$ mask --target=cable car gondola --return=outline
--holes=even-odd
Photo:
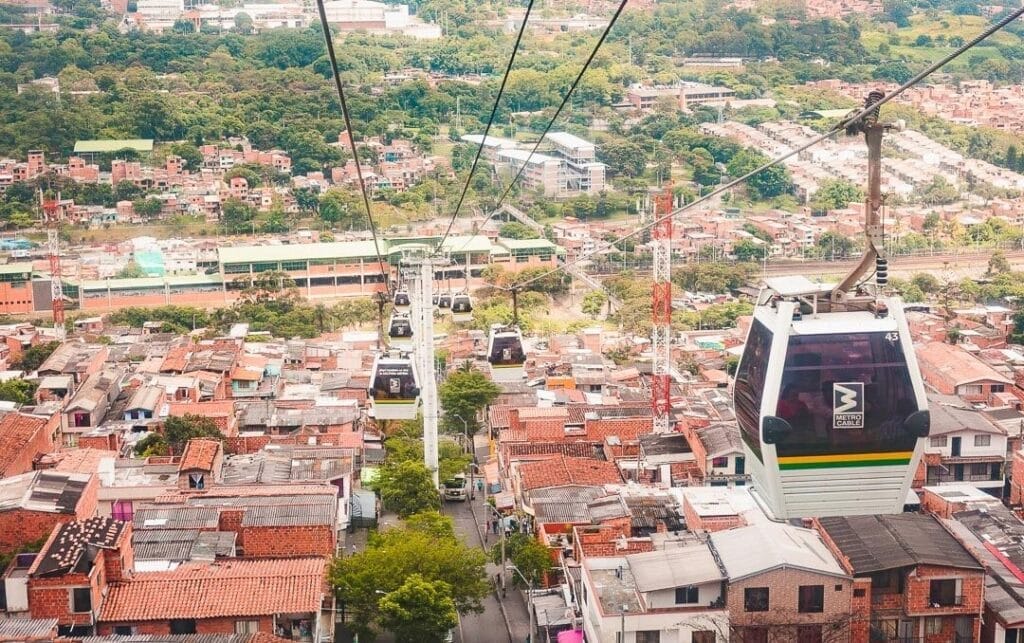
[[[452,298],[451,294],[447,293],[440,294],[438,299],[437,306],[439,309],[446,310],[450,309],[452,304]]]
[[[393,303],[394,309],[397,312],[408,313],[411,308],[411,301],[408,292],[404,290],[397,290],[394,295]]]
[[[509,382],[520,381],[524,376],[524,366],[526,359],[521,333],[518,327],[514,325],[508,326],[501,324],[494,324],[491,328],[488,343],[488,361],[491,366],[492,380],[498,382]]]
[[[388,334],[390,345],[395,348],[411,349],[412,345],[413,330],[409,316],[401,314],[394,314],[390,317]]]
[[[472,311],[472,304],[470,296],[465,293],[453,295],[451,304],[452,316],[453,322],[467,322],[473,320]]]
[[[410,358],[397,355],[382,355],[375,358],[368,392],[371,411],[374,417],[379,420],[411,420],[417,417],[419,402],[419,383],[416,371]]]
[[[902,512],[930,427],[927,399],[901,300],[885,296],[888,262],[884,255],[879,212],[881,203],[880,184],[881,134],[885,127],[867,116],[860,129],[867,135],[869,151],[869,193],[867,213],[867,249],[859,265],[835,287],[812,283],[802,276],[770,279],[758,299],[734,386],[735,410],[746,452],[745,467],[753,479],[752,493],[775,519]],[[862,279],[874,263],[875,284],[864,286]]]

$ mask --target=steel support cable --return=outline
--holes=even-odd
[[[959,48],[931,65],[875,102],[854,112],[822,134],[813,138],[802,145],[760,166],[724,185],[666,215],[657,218],[608,243],[613,246],[636,236],[665,220],[689,210],[696,206],[748,181],[750,178],[791,158],[830,138],[897,97],[926,78],[937,70],[968,51],[1024,14],[1024,6],[1015,10]],[[514,288],[520,290],[529,285],[567,268],[578,264],[598,254],[598,249],[579,256],[535,277],[516,284]],[[497,286],[498,289],[508,292],[513,288]]]
[[[439,252],[450,233],[463,204],[493,123],[511,71],[534,4],[534,0],[529,0],[522,23],[519,30],[497,94],[484,131],[483,137],[477,149],[468,175],[461,191],[459,199],[446,229],[436,247],[435,252]]]
[[[369,226],[374,243],[375,252],[388,297],[392,298],[390,274],[380,248],[380,240],[377,233],[376,225],[373,219],[370,201],[367,191],[357,148],[355,144],[352,124],[343,85],[340,78],[331,31],[327,19],[323,0],[316,0],[317,6],[337,94],[339,98],[344,122],[356,169],[357,176]]]
[[[524,172],[530,160],[535,153],[569,101],[573,93],[585,74],[627,4],[628,0],[622,0],[597,42],[594,48],[586,60],[582,68],[572,83],[552,117],[549,121],[527,157],[518,170],[493,208],[497,210],[508,196]]]
[[[561,102],[555,113],[546,126],[537,142],[531,150],[528,156],[512,179],[499,199],[487,219],[491,218],[500,207],[524,172],[530,160],[568,102],[577,86],[581,80],[624,9],[628,0],[622,0],[586,61]],[[468,245],[469,239],[465,244],[454,252],[460,252]]]

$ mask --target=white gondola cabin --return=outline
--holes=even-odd
[[[398,348],[408,350],[412,348],[413,332],[411,321],[408,315],[398,314],[393,314],[390,319],[388,333],[389,345],[394,348]]]
[[[395,355],[383,355],[377,357],[374,363],[368,392],[371,411],[375,418],[381,420],[411,420],[416,418],[420,402],[418,377],[411,358]]]
[[[508,326],[501,324],[494,324],[491,328],[488,343],[488,361],[491,366],[492,381],[501,382],[509,382],[520,381],[524,376],[524,366],[526,358],[521,332],[517,326]]]
[[[473,320],[472,312],[473,308],[471,299],[469,295],[464,293],[454,295],[451,302],[452,318],[454,322],[467,322]]]
[[[411,300],[408,291],[404,290],[397,290],[394,295],[393,304],[395,312],[407,313],[411,310]]]

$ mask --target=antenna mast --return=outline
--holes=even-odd
[[[63,339],[65,335],[64,321],[65,323],[62,277],[61,255],[59,234],[60,218],[60,193],[58,192],[55,199],[47,197],[44,192],[40,191],[45,226],[47,230],[48,255],[51,277],[51,303],[55,334],[58,339]]]
[[[671,258],[672,217],[666,217],[652,227],[653,263],[654,283],[652,289],[652,365],[651,386],[653,418],[653,432],[658,433],[668,433],[673,429],[671,398],[671,323],[672,311]],[[672,182],[664,184],[661,194],[655,197],[653,207],[653,218],[672,212],[673,198]]]

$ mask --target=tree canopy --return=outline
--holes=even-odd
[[[501,389],[483,373],[467,364],[464,368],[457,369],[449,374],[438,388],[438,397],[441,407],[444,411],[443,426],[447,432],[456,434],[467,432],[471,435],[476,433],[480,428],[479,415],[500,394]]]

